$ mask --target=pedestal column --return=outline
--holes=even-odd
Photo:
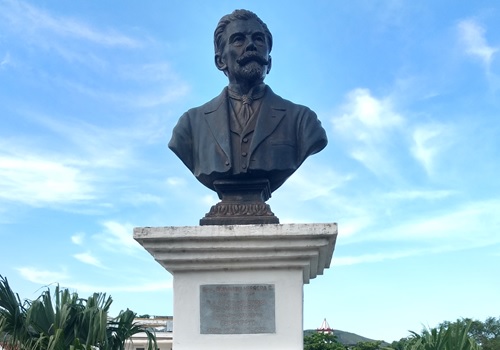
[[[133,237],[166,269],[174,276],[174,350],[224,349],[295,350],[303,349],[303,318],[303,284],[323,273],[324,269],[329,267],[334,249],[337,232],[337,224],[302,224],[270,225],[253,225],[135,228]]]

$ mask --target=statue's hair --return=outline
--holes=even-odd
[[[240,9],[234,11],[230,14],[223,16],[220,20],[214,32],[214,49],[216,54],[220,53],[223,51],[225,43],[222,39],[222,37],[227,25],[231,22],[237,20],[247,20],[254,19],[258,21],[262,26],[266,35],[269,47],[269,52],[271,52],[272,46],[272,35],[267,26],[256,14],[248,10]]]

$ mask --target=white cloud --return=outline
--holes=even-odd
[[[134,84],[130,84],[127,80],[121,85],[126,87],[130,86],[130,89],[123,89],[119,92],[101,87],[92,86],[57,76],[48,76],[47,78],[51,85],[57,85],[65,89],[78,92],[77,93],[92,97],[94,99],[115,105],[122,106],[129,106],[135,108],[150,108],[175,102],[188,94],[190,89],[188,84],[180,80],[168,80],[156,85],[136,88],[140,85]],[[113,75],[115,74],[112,70],[109,74]]]
[[[417,250],[409,250],[407,251],[392,252],[386,253],[381,253],[367,254],[356,256],[346,256],[334,257],[332,260],[332,265],[337,266],[342,266],[359,264],[364,263],[372,263],[381,262],[387,260],[391,260],[404,258],[423,254],[423,251]]]
[[[412,135],[413,143],[411,150],[412,154],[420,163],[429,175],[433,173],[435,163],[438,156],[451,142],[451,131],[449,127],[445,125],[434,123],[436,124],[422,125],[415,128]]]
[[[133,204],[133,205],[137,206],[139,205],[153,203],[159,205],[163,204],[165,199],[159,196],[154,195],[147,193],[131,193],[124,196],[123,200]]]
[[[187,95],[190,88],[176,73],[167,62],[150,63],[151,47],[144,44],[150,44],[150,39],[138,39],[112,29],[96,28],[82,20],[55,14],[22,1],[7,1],[0,2],[0,32],[5,33],[11,41],[22,43],[23,51],[17,53],[18,61],[27,65],[23,72],[38,72],[33,79],[45,86],[84,94],[102,102],[135,108],[151,108],[171,103]],[[115,47],[129,49],[142,49],[142,62],[128,64],[122,62],[130,62],[127,55],[119,55],[115,57],[107,57],[102,47]],[[60,67],[57,74],[37,63],[43,61],[48,54],[50,62],[54,62],[54,55],[72,64],[68,71]],[[8,52],[1,62],[0,69],[11,61]],[[33,63],[27,58],[34,52],[37,57]],[[23,57],[23,52],[26,47],[30,48],[28,55]],[[74,80],[84,74],[85,82]],[[81,67],[90,68],[89,72],[82,73]],[[77,73],[74,62],[79,64]]]
[[[464,46],[465,52],[470,55],[479,59],[488,69],[493,59],[493,56],[498,52],[499,48],[489,45],[485,37],[486,29],[472,19],[467,19],[459,22],[457,26],[460,40]]]
[[[416,216],[412,214],[398,222],[392,222],[390,227],[384,229],[378,228],[360,233],[354,237],[349,237],[346,243],[356,243],[374,241],[401,242],[414,242],[441,249],[446,246],[448,250],[458,250],[485,246],[500,243],[500,218],[498,214],[500,210],[500,199],[468,202],[454,207],[446,207],[437,212],[428,211],[425,215]]]
[[[151,292],[168,290],[172,288],[172,279],[167,280],[147,283],[138,283],[123,285],[114,285],[110,286],[94,285],[71,281],[66,272],[49,271],[31,267],[22,267],[17,269],[23,278],[33,283],[44,285],[49,285],[53,283],[58,283],[63,288],[69,288],[77,290],[78,292],[91,293],[102,291],[107,293],[118,292]]]
[[[86,264],[92,265],[100,268],[104,268],[104,267],[100,260],[94,256],[89,252],[84,252],[86,253],[81,253],[73,255],[73,257],[82,262]]]
[[[79,283],[65,283],[65,287],[75,289],[80,293],[92,293],[98,291],[104,291],[107,293],[128,292],[132,293],[145,292],[149,292],[164,291],[172,288],[172,283],[171,279],[166,281],[163,281],[147,283],[139,283],[127,285],[116,285],[110,286],[94,285]]]
[[[341,242],[345,245],[352,245],[362,244],[372,241],[385,242],[384,251],[376,253],[347,256],[335,256],[332,262],[336,266],[378,262],[411,257],[481,248],[500,244],[500,218],[498,214],[500,210],[500,200],[486,200],[467,203],[459,207],[444,213],[428,214],[424,217],[409,219],[399,223],[394,223],[390,228],[368,230],[361,232],[354,237],[342,235],[344,229],[349,223],[344,223],[339,230],[342,238]],[[414,249],[400,249],[401,244],[407,245],[410,241]]]
[[[9,24],[9,29],[17,31],[32,38],[32,42],[36,44],[43,44],[43,42],[49,41],[51,36],[56,36],[73,40],[82,40],[105,46],[133,48],[140,46],[140,42],[126,35],[109,30],[107,31],[96,29],[87,24],[72,18],[55,15],[22,1],[6,0],[0,6],[0,17]]]
[[[184,178],[178,177],[168,177],[166,180],[167,184],[172,187],[185,186],[187,182],[186,181]]]
[[[122,99],[124,103],[128,103],[136,107],[143,108],[148,108],[166,104],[174,102],[187,95],[189,91],[189,87],[187,84],[179,82],[178,86],[171,86],[164,88],[160,88],[157,90],[164,90],[157,93],[153,93],[148,95],[144,94],[134,94],[134,96],[126,96]]]
[[[71,237],[72,244],[73,243],[77,245],[82,245],[84,241],[85,235],[84,233],[78,233],[72,236]]]
[[[331,196],[334,190],[344,185],[351,180],[351,176],[347,175],[341,175],[337,173],[329,166],[309,160],[307,166],[301,168],[289,178],[281,191],[293,193],[294,199],[304,201],[316,199],[320,197],[326,197]]]
[[[370,90],[358,88],[350,92],[347,97],[347,102],[343,108],[344,113],[339,117],[333,119],[332,121],[336,129],[346,133],[350,136],[354,136],[358,140],[367,143],[378,141],[384,137],[385,130],[400,126],[403,122],[403,118],[394,110],[390,98],[378,99],[372,96]]]
[[[102,224],[105,229],[103,232],[96,235],[93,238],[106,248],[114,251],[118,251],[128,253],[132,253],[142,248],[138,242],[133,239],[133,230],[134,226],[128,223],[123,224],[115,221],[107,221]]]
[[[153,63],[130,65],[121,65],[116,68],[116,75],[127,81],[131,80],[144,86],[140,91],[135,91],[129,95],[119,96],[112,96],[105,94],[106,99],[116,99],[118,103],[131,105],[140,108],[148,108],[171,103],[176,101],[187,95],[190,90],[190,86],[181,79],[168,62],[159,62]],[[146,87],[152,87],[154,88],[146,91]],[[98,96],[102,96],[102,92],[98,92]]]
[[[61,272],[44,270],[32,267],[22,267],[16,269],[21,275],[24,278],[29,281],[34,283],[47,285],[53,283],[60,283],[60,282],[68,279],[68,276],[66,272]]]
[[[344,256],[336,257],[332,260],[332,264],[336,266],[342,266],[366,263],[375,263],[384,261],[401,259],[432,254],[437,254],[472,248],[464,245],[457,246],[449,245],[443,245],[439,246],[433,246],[424,248],[416,249],[399,250],[391,252],[383,252],[370,254],[366,254],[354,256]]]
[[[417,199],[432,200],[442,199],[447,198],[455,194],[455,191],[443,190],[408,190],[404,191],[390,192],[386,194],[385,193],[385,197],[394,199],[405,200],[413,200]]]
[[[210,206],[216,204],[219,200],[216,195],[210,194],[202,196],[201,201],[201,203],[207,206]]]
[[[347,101],[341,108],[340,116],[336,116],[331,120],[335,129],[336,134],[343,140],[345,145],[349,148],[349,152],[352,157],[360,162],[371,171],[380,176],[385,176],[395,173],[394,167],[388,154],[389,141],[392,141],[395,132],[400,130],[404,123],[404,119],[394,108],[390,97],[379,99],[372,96],[370,91],[366,89],[356,89],[347,94]]]
[[[126,127],[109,129],[68,118],[63,121],[35,112],[24,112],[25,119],[45,128],[44,132],[30,138],[23,135],[0,139],[0,200],[6,200],[37,207],[73,204],[78,205],[81,210],[83,205],[93,202],[92,210],[102,210],[103,202],[96,203],[96,199],[104,199],[107,193],[114,190],[114,186],[106,186],[124,180],[128,173],[119,170],[131,167],[139,167],[144,158],[136,156],[147,143],[154,143],[165,138],[165,123],[159,117],[143,118],[140,123]],[[149,194],[140,194],[132,199],[133,193],[123,192],[120,200],[161,203],[163,198]],[[179,183],[172,179],[170,184],[175,185]]]
[[[12,64],[11,59],[10,53],[8,51],[4,56],[0,63],[0,68],[3,68],[10,64]]]
[[[499,243],[500,239],[497,234],[500,230],[500,218],[498,214],[500,211],[500,201],[495,200],[471,202],[459,207],[452,211],[407,223],[402,226],[394,228],[388,235],[393,238],[427,240],[436,241],[434,240],[449,239],[456,240],[458,244],[469,244],[473,242],[476,244],[489,244],[490,241]]]
[[[117,68],[117,74],[124,79],[129,80],[133,80],[139,82],[155,82],[176,81],[179,79],[178,75],[172,68],[171,64],[168,62],[158,62],[156,63],[149,63],[134,65],[122,65]]]
[[[339,236],[342,238],[351,236],[362,233],[364,230],[368,230],[373,223],[376,219],[366,213],[363,213],[363,210],[359,209],[357,210],[360,212],[358,216],[348,217],[343,221],[341,222],[339,230]]]
[[[0,198],[23,203],[34,206],[55,203],[68,203],[86,201],[94,198],[94,190],[88,175],[84,174],[81,170],[75,167],[64,163],[34,155],[22,154],[16,155],[0,155]]]
[[[77,149],[71,149],[71,153],[74,158],[76,153],[79,157],[79,161],[74,163],[88,167],[117,168],[122,168],[131,165],[136,165],[139,160],[133,153],[138,150],[138,145],[156,142],[165,138],[165,124],[161,118],[152,117],[150,118],[142,118],[139,123],[120,128],[106,128],[81,121],[83,120],[66,118],[62,121],[36,112],[25,112],[28,117],[59,136],[71,145],[75,145]]]

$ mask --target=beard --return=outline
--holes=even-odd
[[[267,73],[267,66],[271,63],[268,59],[259,53],[255,51],[250,51],[245,53],[240,57],[236,61],[235,69],[234,74],[240,79],[248,81],[252,83],[264,79]]]
[[[255,61],[251,61],[243,65],[240,65],[236,72],[238,76],[245,80],[253,82],[260,80],[264,78],[266,74],[266,67],[263,65]]]

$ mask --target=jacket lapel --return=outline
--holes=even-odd
[[[249,151],[250,156],[260,144],[268,137],[272,134],[285,115],[286,113],[286,109],[280,97],[274,94],[268,85],[266,94],[263,99],[253,137],[251,145]]]
[[[224,152],[228,159],[231,159],[230,137],[228,104],[227,97],[227,86],[219,96],[215,98],[206,105],[204,109],[205,119],[214,138]]]

